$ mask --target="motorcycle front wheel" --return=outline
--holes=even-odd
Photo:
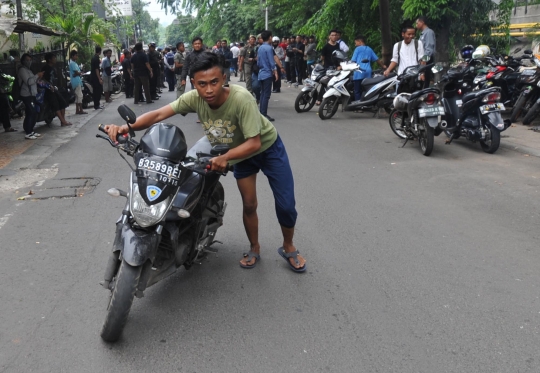
[[[392,130],[399,138],[404,139],[407,137],[404,131],[401,129],[403,124],[404,116],[402,112],[395,109],[391,111],[389,118],[389,123]]]
[[[118,272],[114,281],[114,285],[107,311],[107,314],[100,334],[102,339],[108,342],[116,342],[120,337],[127,320],[135,294],[141,273],[142,267],[135,267],[131,266],[124,261],[122,261]]]
[[[314,91],[308,92],[300,92],[296,98],[294,106],[297,113],[307,112],[311,110],[315,104],[316,100],[317,92],[316,90]],[[313,98],[309,93],[313,92]]]
[[[422,122],[424,128],[419,131],[419,137],[418,135],[419,143],[423,156],[428,156],[432,153],[434,145],[434,128],[430,127],[427,120],[423,119]]]
[[[116,82],[117,83],[113,83],[113,87],[112,94],[119,94],[122,90],[122,85],[120,83]]]
[[[324,120],[329,119],[333,117],[337,111],[339,105],[337,102],[338,98],[335,96],[329,96],[331,97],[324,98],[320,106],[318,112],[320,120]]]

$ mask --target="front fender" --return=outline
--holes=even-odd
[[[301,91],[304,92],[310,92],[314,90],[316,88],[314,87],[310,87],[304,86],[306,87],[303,87]]]
[[[501,112],[492,112],[483,115],[483,122],[488,126],[490,126],[495,129],[500,131],[500,132],[504,131],[507,127],[505,127],[505,124],[500,113]]]
[[[323,96],[323,98],[326,98],[332,96],[337,96],[337,97],[341,96],[340,92],[334,88],[329,88],[325,93]]]
[[[120,251],[124,260],[129,264],[133,266],[141,266],[148,260],[153,261],[157,251],[160,237],[158,233],[154,232],[133,229],[129,224],[124,224],[118,223],[117,228],[117,235],[113,247],[113,251]]]

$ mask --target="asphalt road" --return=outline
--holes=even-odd
[[[96,139],[96,124],[121,121],[113,108],[124,101],[120,98],[81,129],[78,135],[40,163],[42,169],[59,168],[55,179],[88,177],[98,185],[81,197],[18,202],[15,191],[0,196],[0,372],[265,372],[540,372],[539,336],[540,306],[539,194],[540,176],[539,159],[504,149],[491,156],[482,152],[479,145],[458,141],[447,147],[438,137],[431,157],[422,156],[416,142],[400,149],[401,141],[390,130],[387,119],[373,119],[370,114],[338,113],[334,119],[322,122],[314,112],[296,114],[292,103],[298,90],[283,88],[283,93],[272,95],[269,112],[287,148],[295,177],[298,212],[296,245],[309,262],[307,274],[293,274],[276,251],[281,242],[270,190],[262,174],[258,186],[262,259],[254,270],[242,270],[237,264],[248,245],[242,225],[240,199],[232,174],[223,179],[228,205],[224,226],[218,231],[219,252],[194,269],[180,271],[146,291],[144,298],[135,300],[121,341],[115,344],[103,343],[99,336],[108,297],[100,285],[114,234],[114,224],[125,201],[107,196],[107,188],[128,186],[128,166],[106,142]],[[171,122],[181,127],[191,145],[203,134],[193,115],[173,117]],[[157,105],[135,107],[137,113],[163,105],[174,97],[166,92]]]

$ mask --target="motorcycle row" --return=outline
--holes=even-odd
[[[5,94],[8,99],[11,118],[23,117],[25,110],[24,104],[20,98],[14,98],[14,94],[13,86],[15,82],[15,77],[0,71],[0,94]],[[83,101],[82,105],[83,109],[89,108],[89,104],[93,102],[93,88],[90,79],[90,70],[82,75],[83,87]],[[125,88],[122,71],[122,66],[113,67],[112,79],[113,85],[113,94],[117,94],[125,90]],[[38,113],[37,122],[44,122],[50,126],[56,114],[49,109],[48,103],[45,100],[41,105]],[[67,102],[71,103],[75,103],[75,94],[70,84],[69,70],[65,69],[62,72],[64,79],[67,83],[66,90],[60,90]]]
[[[359,101],[354,100],[353,73],[361,70],[356,62],[346,60],[345,55],[334,55],[341,69],[325,69],[319,64],[313,69],[310,79],[306,79],[303,88],[295,100],[295,110],[299,113],[310,111],[320,96],[321,90],[324,94],[318,110],[319,119],[324,120],[331,119],[342,105],[342,111],[358,111],[378,113],[383,108],[389,115],[389,123],[393,132],[406,143],[410,140],[418,140],[422,154],[428,156],[433,152],[434,138],[444,132],[447,137],[446,144],[462,137],[474,143],[478,142],[486,153],[495,153],[500,145],[501,132],[521,118],[524,124],[530,124],[540,113],[540,60],[528,49],[521,57],[514,57],[507,55],[491,55],[488,46],[480,46],[476,50],[471,46],[465,46],[460,53],[463,60],[450,68],[434,86],[425,88],[421,77],[428,68],[434,73],[442,72],[442,65],[425,64],[429,59],[428,55],[422,58],[422,64],[406,68],[399,76],[395,74],[383,75],[381,70],[373,71],[373,77],[362,80],[362,95]],[[510,120],[503,120],[501,112],[512,106]],[[516,48],[514,55],[521,50]]]

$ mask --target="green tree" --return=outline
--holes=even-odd
[[[418,0],[404,0],[402,8],[404,12],[404,17],[413,20],[422,14],[431,20],[430,25],[437,34],[437,49],[436,53],[438,61],[447,62],[451,60],[451,51],[465,44],[479,44],[484,43],[504,49],[508,48],[508,38],[491,37],[491,28],[497,26],[502,26],[508,31],[510,15],[513,4],[513,0],[502,0],[497,4],[491,0],[434,0],[430,1]],[[489,14],[497,14],[496,21],[490,21]]]

